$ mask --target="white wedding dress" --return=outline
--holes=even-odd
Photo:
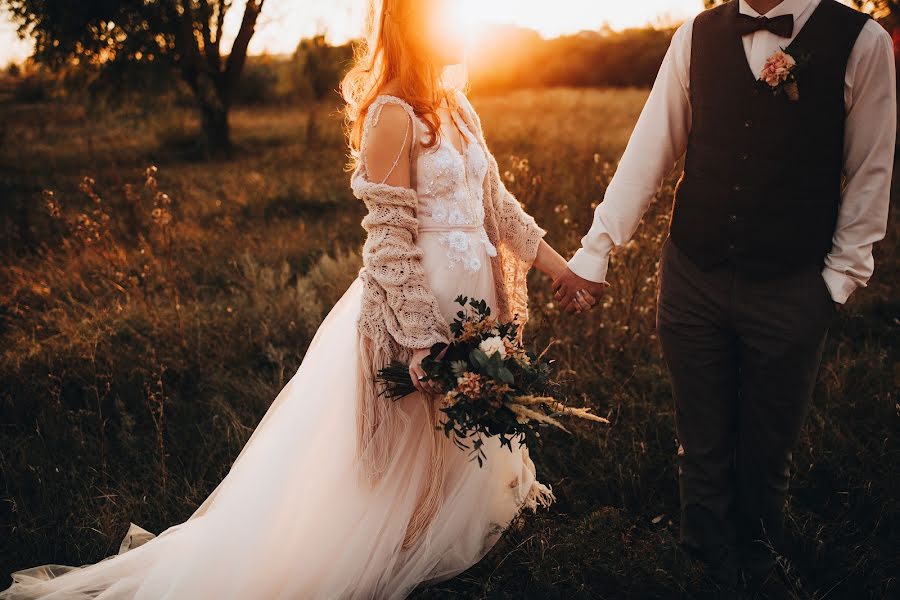
[[[420,584],[451,578],[479,561],[523,508],[549,504],[553,493],[535,480],[535,469],[526,448],[514,444],[512,453],[492,438],[485,445],[486,461],[482,469],[440,432],[435,432],[427,401],[417,393],[400,400],[403,418],[391,464],[376,484],[357,476],[357,323],[363,288],[357,279],[322,323],[300,368],[277,397],[224,480],[189,519],[155,537],[132,524],[119,554],[85,567],[42,566],[15,573],[13,586],[0,594],[2,600],[164,599],[403,598]],[[420,234],[417,242],[424,252],[423,265],[430,285],[448,322],[460,308],[454,302],[459,294],[495,302],[490,256],[495,252],[483,229],[482,183],[489,167],[486,155],[462,119],[454,117],[467,142],[462,153],[447,141],[417,154],[416,163]],[[429,457],[436,443],[443,455],[440,507],[411,546],[403,542],[421,490],[430,472]],[[374,121],[385,104],[395,103],[412,112],[401,100],[383,96],[369,109]],[[424,139],[424,124],[413,116],[417,138]],[[365,176],[364,164],[354,177],[354,190]]]

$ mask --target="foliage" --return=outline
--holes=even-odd
[[[630,87],[651,85],[671,41],[673,30],[648,28],[616,32],[609,31],[589,32],[547,40],[530,30],[497,26],[483,37],[483,41],[473,50],[469,65],[469,76],[472,89],[482,92],[549,86],[596,87],[601,86]],[[243,102],[275,104],[287,101],[324,100],[336,92],[340,81],[352,57],[352,45],[329,46],[322,36],[301,41],[291,58],[264,57],[250,60],[246,79],[240,84],[236,98]]]
[[[291,57],[268,56],[250,57],[244,75],[235,92],[235,104],[272,105],[291,103],[316,103],[337,98],[337,89],[352,57],[351,45],[334,46],[328,45],[323,37],[318,37],[302,40]]]
[[[221,47],[226,15],[232,4],[232,0],[129,0],[122,2],[47,2],[40,0],[1,0],[17,21],[19,34],[33,38],[35,43],[34,60],[52,67],[59,67],[73,63],[89,65],[122,74],[132,72],[135,64],[176,71],[192,90],[203,117],[207,153],[227,153],[232,149],[227,117],[232,95],[245,64],[248,46],[265,0],[246,1],[241,25],[229,53],[223,58]]]
[[[619,32],[606,31],[588,32],[546,40],[533,31],[513,28],[496,28],[474,52],[470,72],[473,88],[482,91],[493,91],[525,87],[568,86],[583,87],[606,86],[628,87],[652,85],[671,41],[674,30],[649,28],[635,29]]]
[[[870,13],[874,17],[879,19],[897,15],[900,11],[900,0],[852,0],[852,3],[860,10]]]
[[[21,71],[14,76],[14,99],[18,102],[40,102],[50,100],[54,95],[58,87],[56,79],[50,73],[43,69],[30,69],[23,72]]]
[[[616,32],[609,31],[589,32],[545,41],[535,32],[523,29],[498,27],[489,33],[472,54],[469,76],[472,89],[481,92],[493,92],[532,87],[564,86],[577,87],[631,87],[652,85],[672,37],[673,30],[648,28]],[[352,57],[352,45],[330,46],[322,36],[301,40],[292,56],[254,56],[248,58],[241,77],[230,95],[232,104],[262,106],[320,102],[337,97],[337,89]],[[67,76],[58,81],[59,91],[69,98],[81,97],[85,102],[126,105],[131,104],[148,105],[151,98],[159,98],[160,105],[166,102],[185,103],[185,97],[193,93],[185,83],[181,88],[171,85],[166,71],[145,61],[138,65],[132,64],[111,74],[86,64],[66,66]]]
[[[353,56],[352,47],[348,45],[334,47],[326,43],[324,36],[317,36],[313,38],[301,40],[292,58],[291,70],[294,77],[294,84],[299,93],[300,97],[317,101],[325,100],[331,94],[336,93],[341,80],[349,67]]]
[[[859,9],[873,15],[873,17],[880,19],[896,15],[900,12],[900,0],[851,0],[851,3]],[[730,0],[704,0],[706,7],[709,8],[721,4]]]
[[[282,58],[265,56],[250,57],[243,73],[240,83],[235,90],[233,100],[235,105],[253,106],[270,105],[277,105],[288,101],[293,94],[293,90],[288,81],[287,75],[288,65]]]

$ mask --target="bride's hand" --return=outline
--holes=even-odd
[[[574,312],[579,314],[591,311],[598,302],[597,299],[588,292],[584,290],[580,290],[576,294],[574,299],[571,304],[575,306]]]
[[[411,380],[415,388],[422,393],[427,394],[438,394],[441,392],[433,382],[424,381],[426,374],[421,364],[424,359],[430,355],[430,349],[416,350],[412,357],[409,369]]]

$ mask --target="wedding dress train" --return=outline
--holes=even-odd
[[[496,439],[485,440],[487,460],[482,468],[434,427],[433,401],[415,393],[399,401],[401,417],[389,466],[376,481],[358,475],[357,452],[359,315],[363,289],[358,278],[322,323],[298,371],[278,395],[225,478],[188,520],[154,537],[133,524],[119,554],[85,567],[42,566],[14,573],[14,585],[0,594],[2,600],[158,599],[403,598],[419,585],[452,577],[479,561],[521,510],[549,504],[553,493],[535,480],[535,469],[526,447],[502,448]],[[463,153],[445,142],[419,157],[420,234],[418,240],[428,281],[448,322],[460,308],[453,301],[460,294],[496,302],[490,259],[495,250],[484,234],[477,198],[461,187],[484,179],[488,161],[471,132],[464,129],[468,143]],[[424,485],[437,476],[440,501],[414,537],[408,535]],[[384,96],[371,109],[378,112],[383,104],[403,102]],[[441,469],[433,469],[432,456],[441,456]]]

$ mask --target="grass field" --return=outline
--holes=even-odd
[[[224,475],[266,408],[298,366],[318,325],[355,276],[360,263],[362,206],[349,194],[339,116],[334,107],[240,110],[232,118],[239,154],[229,162],[200,162],[192,140],[197,124],[190,113],[145,114],[139,110],[101,110],[63,104],[17,105],[0,105],[0,254],[0,585],[14,569],[45,563],[85,564],[115,553],[130,520],[156,533],[187,518]],[[677,548],[678,505],[673,460],[675,447],[670,390],[654,331],[657,260],[671,205],[673,176],[659,194],[634,242],[612,260],[610,292],[602,308],[583,320],[560,315],[540,274],[531,276],[533,318],[528,335],[538,348],[551,344],[568,392],[612,419],[611,427],[579,426],[573,436],[550,434],[532,451],[542,480],[552,485],[559,503],[512,529],[480,564],[454,580],[416,594],[418,598],[680,598],[697,585],[697,574]],[[834,324],[810,416],[795,458],[788,558],[799,598],[835,599],[896,598],[900,594],[898,456],[900,313],[900,232],[894,203],[889,238],[877,247],[878,272],[870,287],[856,295]],[[475,98],[489,140],[510,188],[550,233],[547,240],[568,256],[579,244],[642,106],[646,91],[559,90]]]

